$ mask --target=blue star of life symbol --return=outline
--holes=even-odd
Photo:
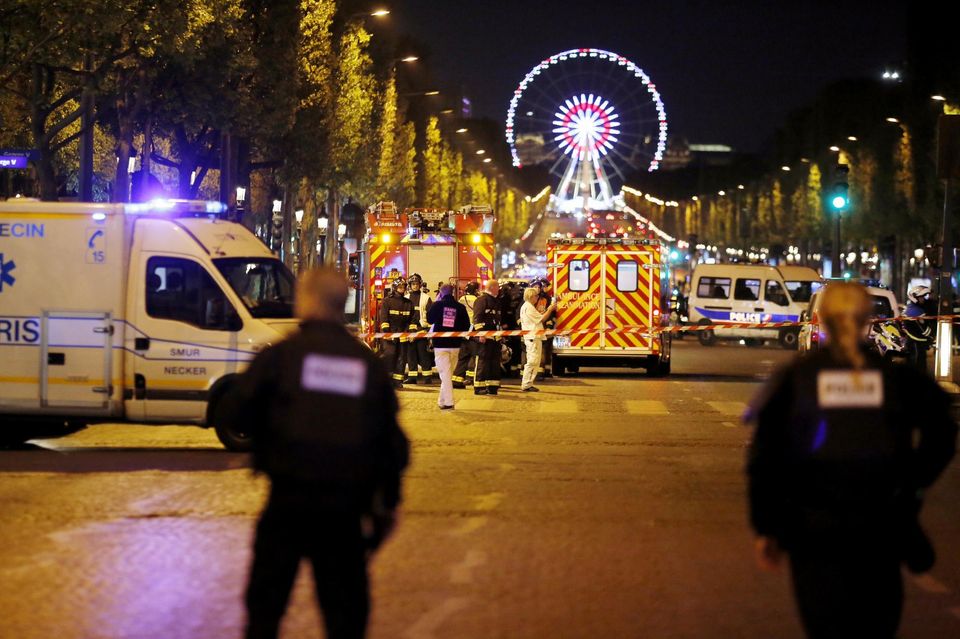
[[[16,280],[10,273],[16,268],[16,264],[12,259],[8,261],[4,261],[4,254],[0,253],[0,292],[2,292],[5,283],[8,287],[12,286]]]

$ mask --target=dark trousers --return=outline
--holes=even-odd
[[[370,606],[365,546],[361,531],[360,515],[343,512],[324,511],[310,506],[303,498],[272,489],[270,497],[258,523],[246,600],[248,615],[246,639],[276,638],[302,557],[308,558],[312,565],[316,594],[323,618],[327,639],[362,639],[365,635]]]
[[[496,392],[500,385],[501,373],[501,346],[499,342],[493,339],[488,338],[481,344],[479,344],[479,350],[476,376],[475,383],[475,389],[480,389],[485,388],[489,391]]]
[[[433,371],[434,365],[433,358],[433,354],[429,349],[429,339],[418,339],[410,342],[407,349],[409,370],[408,379],[415,381],[418,377],[425,381],[431,381],[433,378]]]
[[[452,377],[453,384],[458,384],[473,383],[475,375],[477,354],[479,344],[473,339],[466,339],[461,344],[457,364]]]
[[[407,361],[407,356],[408,342],[401,342],[399,339],[383,340],[383,354],[384,364],[388,372],[390,372],[394,383],[402,383],[405,377],[405,369]]]
[[[894,639],[899,625],[903,604],[903,592],[900,560],[894,550],[873,548],[867,547],[846,547],[842,549],[803,548],[790,550],[790,560],[794,592],[803,625],[809,639],[847,639],[858,637],[877,639]]]

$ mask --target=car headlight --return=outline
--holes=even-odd
[[[570,336],[555,336],[553,339],[553,347],[556,349],[565,349],[570,347]]]

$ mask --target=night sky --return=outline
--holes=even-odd
[[[825,85],[842,78],[874,75],[905,57],[904,2],[742,0],[735,2],[684,0],[666,2],[571,0],[396,0],[390,3],[398,31],[412,35],[431,49],[430,64],[442,86],[453,88],[462,84],[474,103],[474,115],[503,120],[512,92],[526,73],[544,58],[569,48],[594,47],[621,53],[646,71],[656,84],[664,101],[672,135],[681,135],[696,143],[726,143],[744,151],[759,151],[792,109],[804,106]]]

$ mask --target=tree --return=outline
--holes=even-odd
[[[421,163],[424,178],[425,188],[422,205],[430,207],[441,206],[444,194],[442,179],[442,143],[437,116],[430,116],[427,121],[425,128],[423,153]]]

